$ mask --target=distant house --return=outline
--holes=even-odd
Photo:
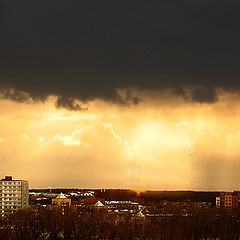
[[[71,204],[71,199],[69,199],[62,193],[60,193],[57,197],[52,199],[52,205],[63,206],[63,205],[66,206],[70,206]]]
[[[107,212],[108,211],[108,207],[102,203],[102,202],[98,200],[94,205],[90,206],[91,211],[103,212]]]
[[[127,209],[129,210],[138,209],[142,206],[139,203],[130,201],[120,201],[113,200],[109,201],[106,201],[107,206],[111,209],[116,210],[116,209],[120,210]]]
[[[65,209],[69,207],[71,204],[71,199],[69,199],[62,193],[60,193],[56,198],[52,199],[52,205],[58,207],[62,208],[61,209],[62,215],[64,215],[65,211]]]

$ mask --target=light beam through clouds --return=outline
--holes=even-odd
[[[53,98],[44,103],[33,104],[17,103],[1,99],[0,120],[1,143],[0,150],[1,175],[11,174],[18,178],[26,178],[30,180],[32,187],[90,187],[94,188],[101,187],[147,189],[183,189],[206,190],[230,190],[238,188],[237,174],[240,169],[239,159],[240,129],[240,104],[240,99],[236,98],[233,105],[231,100],[237,96],[223,95],[218,102],[211,104],[196,104],[180,100],[176,101],[174,96],[168,101],[149,97],[149,91],[146,98],[142,94],[143,101],[135,107],[127,107],[96,100],[89,103],[89,112],[74,112],[55,108]]]

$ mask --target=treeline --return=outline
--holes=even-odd
[[[178,201],[189,200],[195,202],[210,202],[214,204],[215,204],[216,198],[220,194],[217,192],[210,192],[192,191],[144,191],[146,192],[141,192],[139,195],[139,199],[140,199],[146,203],[151,202],[155,203],[158,202],[162,200],[174,201]]]
[[[174,201],[179,201],[188,200],[197,202],[199,201],[210,202],[215,203],[216,199],[216,196],[220,196],[218,192],[191,191],[149,191],[151,190],[143,191],[137,191],[125,189],[106,189],[103,193],[103,191],[97,193],[106,199],[107,200],[131,200],[141,202],[145,204],[151,203],[158,203],[158,202],[163,200]]]
[[[93,239],[104,240],[135,240],[139,239],[144,240],[200,240],[206,239],[239,240],[240,236],[240,210],[208,209],[191,209],[183,215],[181,209],[173,209],[169,210],[169,214],[155,217],[138,217],[129,214],[119,215],[105,211],[99,211],[95,210],[87,211],[81,211],[81,209],[71,208],[62,215],[60,209],[32,208],[31,209],[18,211],[16,213],[0,219],[0,240],[57,240],[65,239],[72,240],[77,239],[88,240]]]

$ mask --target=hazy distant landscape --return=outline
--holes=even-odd
[[[141,191],[126,189],[82,189],[74,188],[72,189],[58,188],[55,189],[51,189],[52,193],[60,193],[62,192],[66,194],[72,191],[94,191],[97,197],[105,198],[103,199],[108,200],[124,200],[137,201],[143,203],[150,203],[155,204],[160,203],[158,202],[162,200],[175,201],[182,201],[184,200],[210,202],[215,204],[216,198],[219,194],[219,192],[199,191],[151,191],[147,190],[145,191]],[[46,192],[46,193],[50,191],[49,189],[30,189],[30,192]]]

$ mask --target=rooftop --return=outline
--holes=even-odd
[[[67,197],[62,193],[61,193],[55,198],[62,199],[66,199]]]

